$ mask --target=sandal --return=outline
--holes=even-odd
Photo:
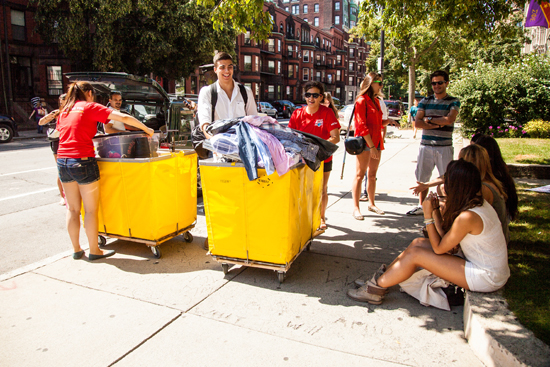
[[[385,215],[385,212],[382,210],[374,206],[369,206],[368,209],[370,211],[380,215]]]
[[[359,197],[359,201],[363,201],[364,202],[368,201],[368,195],[366,194],[362,194],[360,198]]]
[[[320,231],[324,231],[328,228],[326,224],[327,223],[322,223],[317,230]]]
[[[360,221],[364,220],[364,216],[360,214],[356,214],[356,211],[355,213],[354,211],[353,216],[356,220],[362,220]]]

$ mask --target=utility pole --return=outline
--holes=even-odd
[[[4,27],[4,36],[5,46],[6,58],[8,90],[8,94],[9,104],[7,113],[14,118],[13,109],[13,97],[11,79],[11,70],[10,63],[11,63],[9,51],[8,32],[7,23],[7,19],[6,0],[3,0],[3,5]]]

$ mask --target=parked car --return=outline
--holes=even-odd
[[[284,118],[290,118],[293,112],[298,108],[295,104],[290,101],[286,100],[278,100],[276,101],[270,102],[273,107],[277,109],[278,113],[278,115]]]
[[[278,118],[278,112],[270,103],[266,102],[257,102],[257,108],[259,113],[263,113],[276,119]]]
[[[388,118],[394,120],[399,121],[405,112],[405,110],[402,102],[400,101],[391,100],[387,100],[385,101],[384,101],[388,110]]]
[[[339,111],[338,116],[339,122],[341,127],[340,128],[340,134],[342,135],[346,135],[349,123],[349,119],[351,118],[351,112],[352,114],[354,104],[350,104],[346,105]],[[350,135],[353,135],[354,131],[354,121],[352,121],[350,128]]]
[[[341,109],[344,107],[341,102],[339,98],[333,97],[332,98],[333,102],[336,108],[340,110]]]
[[[16,123],[13,117],[6,116],[4,115],[0,115],[0,143],[7,143],[12,140],[14,136],[18,136]]]

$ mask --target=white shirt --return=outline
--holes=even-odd
[[[382,112],[382,120],[387,120],[388,118],[388,111],[386,106],[385,103],[381,97],[378,97],[380,104],[380,105]]]
[[[113,125],[111,126],[115,129],[122,131],[126,131],[126,129],[124,123],[120,121],[114,120],[109,120],[108,124],[109,123]],[[120,112],[120,110],[117,110],[110,106],[109,109]]]
[[[248,102],[246,107],[237,82],[234,82],[234,86],[231,98],[229,98],[224,90],[220,87],[219,82],[215,83],[217,90],[218,96],[215,108],[214,121],[221,119],[225,119],[258,114],[254,96],[250,88],[245,87],[248,97]],[[212,122],[211,99],[211,93],[208,85],[200,89],[198,101],[198,118],[201,126]]]

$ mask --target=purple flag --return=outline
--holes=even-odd
[[[526,19],[525,27],[533,27],[538,26],[548,28],[549,26],[548,21],[545,15],[543,10],[536,0],[531,0],[528,11]],[[548,7],[548,2],[542,2],[542,6]]]

